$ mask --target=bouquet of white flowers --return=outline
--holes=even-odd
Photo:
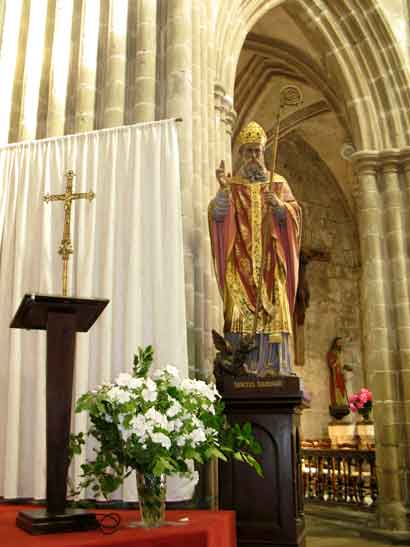
[[[83,464],[81,487],[91,486],[96,494],[100,492],[106,497],[120,486],[124,480],[133,470],[137,471],[137,480],[140,498],[143,485],[138,482],[138,476],[150,477],[152,482],[166,474],[178,473],[188,475],[192,472],[187,464],[190,460],[201,464],[213,458],[225,459],[232,457],[249,464],[261,475],[261,467],[252,454],[257,454],[261,449],[253,436],[250,424],[245,424],[242,428],[237,424],[230,426],[223,413],[223,406],[215,386],[202,381],[185,378],[181,379],[177,369],[170,365],[161,370],[154,371],[149,378],[148,373],[153,360],[153,348],[149,346],[144,349],[140,348],[134,359],[132,374],[121,373],[113,384],[106,384],[81,396],[76,404],[76,412],[89,411],[91,425],[88,434],[98,441],[94,459]],[[85,441],[84,433],[71,438],[72,453],[79,453]]]

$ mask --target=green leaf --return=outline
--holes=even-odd
[[[216,447],[214,445],[206,450],[206,455],[209,459],[210,458],[214,457],[222,460],[226,462],[227,460],[226,456]]]

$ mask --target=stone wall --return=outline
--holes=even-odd
[[[380,0],[380,5],[391,28],[394,34],[396,39],[401,47],[404,55],[410,61],[410,5],[408,0]]]
[[[304,438],[322,438],[327,436],[327,427],[330,417],[328,412],[329,400],[328,374],[326,354],[335,336],[343,337],[345,363],[353,365],[354,369],[350,389],[357,389],[363,385],[361,348],[360,305],[359,280],[360,272],[357,228],[352,214],[334,177],[320,157],[301,137],[294,133],[279,145],[279,162],[277,170],[289,180],[296,198],[303,208],[303,228],[302,249],[329,252],[329,261],[312,260],[307,267],[307,279],[310,292],[310,305],[306,314],[304,338],[305,361],[303,367],[295,367],[295,372],[303,378],[305,389],[312,397],[311,408],[304,412],[302,420]]]

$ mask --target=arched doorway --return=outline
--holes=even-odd
[[[295,82],[304,89],[307,104],[286,118],[282,132],[282,173],[291,180],[295,166],[306,166],[307,173],[294,173],[301,201],[311,199],[316,190],[297,180],[319,173],[322,202],[311,207],[309,233],[321,233],[329,248],[336,248],[337,263],[346,267],[350,256],[350,288],[346,288],[346,270],[334,276],[334,288],[326,294],[344,296],[342,307],[335,313],[345,318],[337,329],[355,330],[354,345],[359,356],[361,346],[364,375],[375,396],[376,443],[380,492],[379,521],[382,526],[406,529],[405,513],[408,458],[399,445],[409,446],[409,434],[400,437],[400,425],[407,421],[403,395],[406,389],[410,332],[410,314],[408,276],[409,252],[407,242],[408,223],[405,216],[410,200],[409,124],[405,114],[410,105],[410,85],[408,73],[403,71],[400,53],[380,7],[370,0],[358,3],[348,0],[327,5],[320,1],[294,0],[261,2],[256,0],[247,2],[233,2],[221,9],[217,20],[216,97],[223,104],[232,105],[230,117],[238,116],[240,124],[254,117],[268,128],[274,106],[271,102],[279,83]],[[228,151],[231,144],[230,135],[219,132],[219,150]],[[312,227],[322,223],[321,229],[312,232]],[[332,278],[328,270],[326,280],[329,285]],[[329,227],[339,222],[339,231]],[[327,216],[315,210],[327,211]]]

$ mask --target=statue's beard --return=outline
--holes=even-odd
[[[244,163],[241,169],[242,173],[244,177],[253,181],[265,181],[267,178],[267,173],[266,169],[263,164],[255,160],[251,160],[246,163]]]

